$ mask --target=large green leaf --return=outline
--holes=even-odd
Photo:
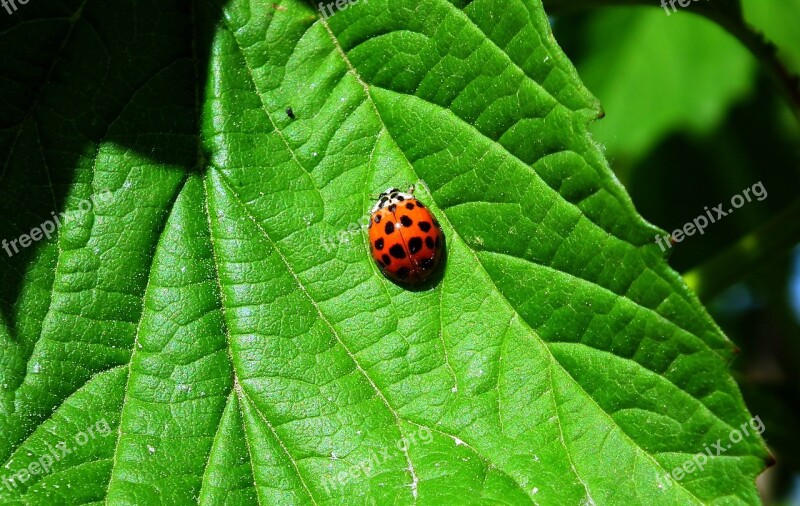
[[[599,108],[553,40],[539,1],[364,0],[324,20],[306,3],[126,0],[111,2],[30,2],[3,20],[0,42],[2,175],[0,237],[14,240],[65,210],[57,234],[2,259],[0,359],[0,450],[3,462],[2,503],[353,503],[664,504],[757,502],[754,480],[768,454],[756,431],[678,482],[663,477],[751,419],[727,368],[733,347],[666,263],[649,226],[641,220],[585,130]],[[410,291],[386,281],[369,258],[362,222],[373,192],[422,180],[418,194],[438,214],[449,241],[443,276],[426,289]],[[61,441],[70,453],[50,458]]]

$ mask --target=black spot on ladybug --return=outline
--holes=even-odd
[[[419,223],[418,221],[418,226],[422,231],[427,233],[431,228],[431,224],[429,222],[425,221],[420,221]]]
[[[398,201],[402,201],[401,202],[405,200],[405,198],[401,195],[399,195],[396,197]]]
[[[384,265],[389,266],[391,263],[391,259],[388,254],[383,254],[382,256],[383,264],[386,264]]]
[[[377,225],[378,222],[379,224],[381,220],[381,216],[380,214],[376,214],[374,217],[374,221]]]
[[[407,216],[408,215],[403,215],[400,220],[404,227],[410,227],[413,223],[412,219]]]
[[[408,276],[409,272],[410,272],[408,268],[404,267],[400,267],[395,273],[396,276],[400,279],[404,279]]]
[[[405,205],[406,209],[411,210],[413,210],[415,208],[414,204],[409,202]]]
[[[393,258],[402,259],[406,257],[406,254],[404,250],[400,244],[394,244],[389,250],[389,252]]]
[[[389,222],[386,223],[385,228],[385,232],[387,235],[393,233],[395,229],[394,223],[389,221]]]
[[[295,119],[295,115],[292,108],[290,107],[289,106],[286,110],[286,112],[287,116],[291,119]]]
[[[388,208],[389,211],[391,212],[395,212],[397,206],[395,205],[397,204],[391,204]]]
[[[374,245],[375,249],[380,250],[378,251],[383,250],[384,246],[384,239],[382,238],[378,238],[374,243]]]
[[[433,259],[431,258],[426,258],[421,260],[420,260],[417,265],[422,269],[428,269],[432,267],[433,265]]]
[[[382,204],[386,202],[387,200],[388,202],[388,198],[387,196],[383,196],[380,200],[381,205]]]
[[[425,207],[421,202],[417,201],[417,205],[421,208],[425,208]]]
[[[433,249],[434,247],[434,243],[433,239],[429,236],[428,235],[425,239],[425,244],[429,249]]]
[[[413,254],[417,253],[422,247],[422,239],[419,237],[413,237],[408,241],[408,245],[409,251],[412,255]]]
[[[393,191],[390,196],[391,199],[396,199],[398,195],[396,191]]]

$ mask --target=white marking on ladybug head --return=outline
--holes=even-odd
[[[390,187],[379,195],[378,200],[371,210],[371,214],[379,210],[390,206],[391,205],[396,205],[409,200],[414,199],[413,195],[409,193],[400,192],[397,188],[392,188]]]

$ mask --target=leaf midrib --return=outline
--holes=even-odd
[[[331,323],[321,309],[314,297],[310,294],[277,244],[269,235],[235,191],[233,186],[222,171],[215,171],[220,176],[219,180],[235,198],[247,217],[256,227],[272,248],[278,255],[297,286],[312,305],[322,321],[332,333],[339,344],[345,351],[354,364],[393,416],[401,437],[403,437],[403,432],[401,424],[401,418],[395,410],[353,353],[341,338],[338,331]],[[402,451],[409,466],[408,470],[412,480],[412,493],[415,505],[417,497],[416,488],[418,481],[406,444]],[[297,470],[299,476],[299,469]]]

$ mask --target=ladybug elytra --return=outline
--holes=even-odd
[[[407,284],[417,284],[426,280],[435,270],[442,255],[444,236],[439,223],[426,206],[415,198],[412,193],[404,193],[395,188],[390,188],[379,195],[377,202],[371,211],[369,227],[369,238],[372,257],[384,275],[397,282]]]

